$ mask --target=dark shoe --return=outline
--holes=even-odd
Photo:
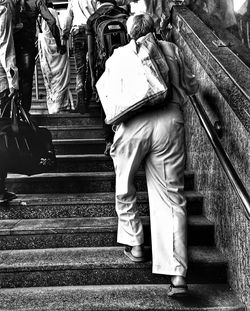
[[[104,151],[104,155],[109,156],[110,156],[110,151],[112,144],[111,142],[106,142],[106,146]]]
[[[168,297],[175,298],[183,297],[187,295],[188,291],[188,286],[186,284],[176,285],[173,284],[171,280],[171,282],[168,290],[167,296],[168,294]]]
[[[78,107],[78,111],[80,114],[84,114],[88,112],[88,106],[86,102],[85,103]]]
[[[74,111],[79,113],[84,114],[87,112],[88,112],[88,102],[86,98],[84,97],[83,92],[84,91],[81,91],[77,92],[77,103],[76,107]]]
[[[0,203],[3,203],[11,201],[16,198],[17,198],[17,195],[16,194],[12,192],[7,192],[9,191],[5,190],[4,193],[0,194]]]
[[[135,254],[132,254],[132,249],[134,248],[130,246],[126,246],[124,252],[124,253],[131,261],[136,262],[144,262],[145,260],[144,252],[142,249],[141,252],[139,252],[139,256],[135,256]]]

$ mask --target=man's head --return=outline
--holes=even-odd
[[[129,35],[132,39],[136,40],[145,35],[151,32],[154,32],[154,22],[151,16],[150,15],[145,13],[140,13],[142,14],[136,14],[129,17],[127,21],[127,30]]]

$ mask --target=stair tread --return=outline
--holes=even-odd
[[[137,265],[125,256],[123,256],[123,247],[113,246],[115,247],[90,247],[68,248],[35,249],[15,250],[4,250],[0,252],[0,272],[29,271],[51,270],[82,269],[108,269],[119,268],[124,269],[129,268],[138,269],[151,267],[151,260]],[[192,246],[188,248],[189,264],[195,263],[196,266],[201,265],[207,265],[211,266],[216,265],[227,264],[221,253],[215,247],[199,246],[200,247]]]
[[[109,311],[113,310],[118,311],[128,311],[151,310],[158,311],[162,310],[189,311],[193,310],[228,311],[241,311],[246,310],[244,306],[226,284],[189,284],[189,294],[186,298],[178,299],[172,299],[167,297],[166,293],[168,286],[165,284],[148,284],[138,285],[122,285],[78,286],[19,288],[10,289],[6,288],[0,290],[1,310],[6,311],[12,310],[13,311],[25,310],[42,311],[76,311],[83,310],[96,311],[98,310]]]
[[[89,159],[104,160],[108,162],[112,162],[112,159],[103,154],[65,154],[61,155],[56,155],[56,158],[61,159]]]
[[[88,178],[88,177],[104,179],[107,177],[112,177],[116,176],[114,171],[109,171],[111,172],[71,172],[63,173],[65,172],[45,173],[30,176],[18,174],[8,174],[7,180],[23,180],[27,181],[32,180],[43,179],[50,178],[48,179],[56,178],[60,179],[61,178]],[[138,176],[142,176],[146,174],[142,171],[139,171],[135,174]],[[187,176],[193,175],[193,172],[189,171],[186,171],[185,174]]]
[[[91,115],[89,112],[84,113],[86,114],[75,113],[71,113],[67,112],[69,113],[52,114],[48,114],[48,113],[41,115],[32,115],[32,118],[41,120],[44,119],[55,119],[59,118],[64,119],[66,117],[74,118],[78,118],[80,119],[85,118],[90,116],[93,117],[97,116],[100,117],[100,113],[92,113],[91,111]]]
[[[75,233],[92,232],[117,232],[117,217],[85,217],[83,218],[60,218],[38,219],[12,219],[0,220],[0,236],[6,235],[39,234]],[[206,228],[209,226],[213,226],[211,222],[207,220],[204,216],[188,216],[188,226],[205,226]],[[142,216],[141,218],[144,225],[149,225],[150,221],[148,216]]]
[[[103,128],[102,124],[98,125],[72,125],[70,126],[70,130],[88,130],[103,129]],[[42,124],[41,128],[46,128],[51,131],[69,131],[69,126],[62,125],[50,126],[51,125],[47,126],[48,125],[44,126]]]
[[[78,138],[73,139],[69,138],[71,139],[53,139],[53,143],[58,144],[63,144],[65,143],[70,144],[74,144],[72,145],[79,143],[90,143],[94,144],[103,143],[105,141],[104,138],[94,138],[88,139],[84,138],[86,139]]]
[[[36,203],[40,205],[42,204],[47,205],[48,203],[53,204],[57,204],[59,205],[63,203],[70,202],[70,204],[87,203],[93,203],[93,201],[97,203],[103,203],[107,202],[114,203],[115,201],[115,196],[114,192],[107,192],[103,193],[55,193],[31,194],[18,194],[18,198],[9,203],[11,205],[20,205],[22,201],[28,203],[26,204],[31,204],[35,205]],[[187,199],[201,199],[202,195],[195,191],[185,191],[184,193]],[[147,192],[138,192],[137,197],[138,201],[147,201],[148,197]]]

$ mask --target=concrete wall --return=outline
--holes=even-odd
[[[175,28],[181,35],[176,42],[182,48],[200,83],[202,94],[207,93],[203,101],[207,103],[205,107],[208,112],[216,110],[224,126],[224,134],[221,142],[231,161],[249,192],[250,186],[250,104],[249,100],[250,90],[250,70],[243,65],[228,49],[220,50],[214,46],[213,41],[217,39],[212,32],[206,27],[188,10],[179,8],[174,15],[174,22]],[[244,303],[250,308],[250,222],[243,213],[243,206],[230,184],[206,135],[190,102],[184,106],[186,125],[186,131],[188,154],[187,167],[196,173],[196,187],[205,197],[205,204],[204,213],[215,224],[217,245],[227,257],[229,264],[229,283]],[[211,114],[211,120],[215,120],[215,114]]]

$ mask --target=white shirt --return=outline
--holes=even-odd
[[[81,26],[85,26],[89,17],[89,16],[93,14],[95,10],[96,0],[70,0],[68,4],[67,12],[65,22],[62,28],[63,34],[68,36],[70,32],[71,28],[76,28]]]

